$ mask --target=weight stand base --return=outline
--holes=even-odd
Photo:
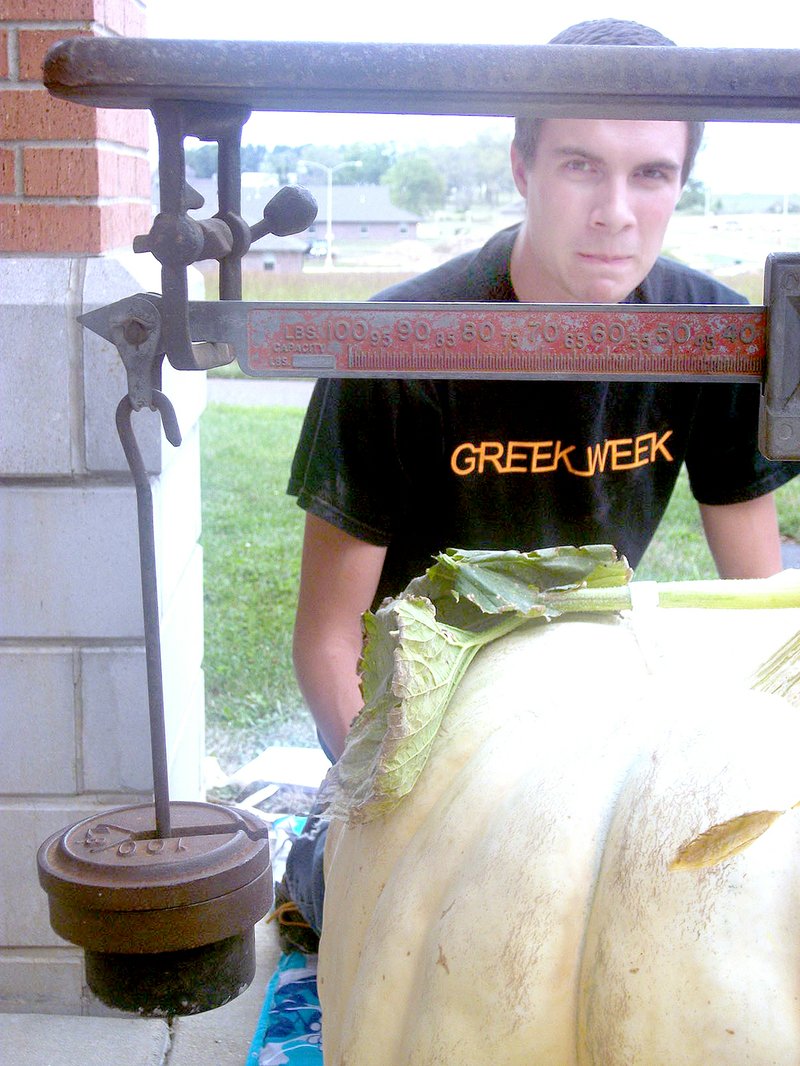
[[[212,1010],[233,1000],[249,986],[255,974],[255,935],[252,926],[247,932],[196,948],[158,953],[134,954],[85,951],[85,961],[87,982],[92,992],[109,1007],[146,1016],[181,1016],[197,1014]]]

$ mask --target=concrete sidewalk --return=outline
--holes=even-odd
[[[231,1003],[205,1014],[175,1019],[171,1026],[164,1020],[119,1016],[109,1017],[26,1014],[0,1014],[0,1063],[16,1066],[245,1066],[249,1047],[259,1019],[267,986],[280,954],[275,926],[262,920],[256,927],[256,975],[249,989]]]

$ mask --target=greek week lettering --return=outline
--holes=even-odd
[[[673,432],[668,430],[661,434],[650,432],[627,438],[608,439],[581,449],[576,445],[553,440],[539,441],[484,441],[478,444],[466,442],[460,444],[453,450],[450,463],[452,471],[459,476],[489,473],[504,474],[539,474],[553,472],[561,467],[576,477],[592,477],[607,471],[621,471],[639,468],[659,461],[674,462],[673,457],[666,444]]]

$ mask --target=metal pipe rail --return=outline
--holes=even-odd
[[[44,83],[55,96],[94,106],[144,109],[166,100],[243,106],[254,110],[497,116],[522,115],[744,121],[794,121],[800,118],[800,51],[784,49],[710,49],[640,46],[535,45],[531,46],[420,45],[291,42],[239,42],[74,38],[56,45],[46,57]]]

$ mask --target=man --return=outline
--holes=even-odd
[[[766,463],[756,449],[757,386],[566,382],[323,381],[317,384],[293,467],[290,488],[307,514],[295,639],[296,674],[328,753],[340,757],[350,724],[362,705],[358,681],[362,613],[427,567],[433,554],[448,547],[532,549],[566,543],[613,543],[636,565],[654,533],[684,460],[712,553],[721,577],[764,577],[782,568],[772,490],[794,475],[794,465]],[[425,301],[521,300],[531,302],[736,303],[742,298],[703,275],[658,258],[666,228],[697,150],[703,126],[685,122],[550,119],[518,120],[511,158],[514,180],[526,204],[522,224],[497,234],[481,249],[378,295],[378,299]],[[603,20],[573,26],[550,43],[663,45],[674,43],[638,23]]]

